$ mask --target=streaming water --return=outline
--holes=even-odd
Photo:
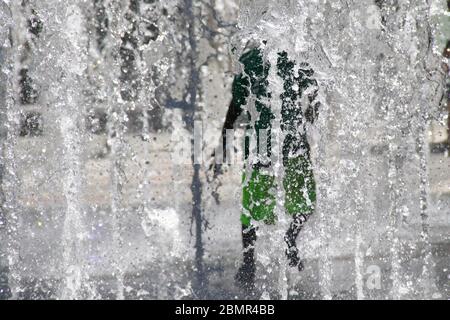
[[[242,212],[242,175],[251,176],[249,166],[242,160],[245,120],[239,119],[227,133],[227,160],[218,176],[211,173],[210,163],[221,156],[217,146],[231,99],[233,78],[244,69],[240,57],[250,48],[260,47],[264,62],[270,65],[263,102],[269,105],[273,114],[271,139],[272,165],[269,169],[275,180],[275,224],[257,222],[255,299],[357,299],[448,298],[449,228],[448,220],[449,196],[448,157],[431,152],[429,130],[441,115],[445,76],[437,44],[439,1],[307,0],[216,0],[212,1],[178,0],[161,1],[123,0],[71,1],[67,0],[25,1],[0,0],[0,298],[131,299],[241,298],[249,296],[234,279],[243,259],[240,216]],[[286,192],[283,181],[287,174],[283,162],[283,95],[288,89],[276,68],[281,51],[298,66],[309,64],[318,83],[319,114],[316,121],[304,127],[311,150],[317,197],[314,212],[296,241],[305,269],[301,271],[288,265],[285,237],[293,219],[285,210]],[[245,107],[256,124],[255,97],[250,96]],[[251,135],[251,151],[256,151],[256,132]]]

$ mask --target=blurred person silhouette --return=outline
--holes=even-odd
[[[277,219],[275,212],[277,190],[281,187],[277,183],[273,170],[272,143],[274,113],[271,106],[271,95],[268,78],[270,68],[276,68],[276,74],[283,83],[283,92],[280,97],[282,102],[280,127],[283,138],[280,157],[284,171],[283,182],[284,196],[284,210],[292,219],[284,238],[287,246],[286,255],[290,266],[302,271],[304,267],[296,243],[297,238],[304,225],[315,209],[316,189],[307,136],[307,127],[315,122],[320,104],[317,99],[319,86],[314,78],[314,72],[307,63],[297,63],[289,58],[288,54],[283,51],[278,53],[276,66],[271,66],[264,57],[265,40],[261,45],[247,48],[239,59],[242,68],[241,73],[235,76],[232,87],[232,99],[227,112],[222,132],[225,158],[227,149],[226,130],[233,129],[237,119],[245,112],[247,121],[244,148],[245,166],[242,178],[242,211],[241,215],[243,254],[243,262],[235,277],[240,287],[249,292],[253,292],[256,272],[255,245],[258,228],[253,221],[271,225],[276,223]],[[222,168],[221,164],[215,164],[215,176],[221,173]],[[256,137],[256,148],[251,149],[251,139]]]

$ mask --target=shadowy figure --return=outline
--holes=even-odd
[[[270,105],[272,94],[268,91],[269,87],[268,77],[271,66],[263,57],[263,47],[248,49],[240,58],[243,72],[235,77],[232,88],[232,100],[228,110],[223,128],[224,155],[226,158],[226,129],[232,129],[245,108],[248,120],[245,139],[245,165],[242,182],[243,186],[242,203],[243,211],[241,215],[243,252],[243,262],[236,275],[236,279],[240,287],[249,295],[254,291],[256,266],[255,262],[255,243],[257,239],[257,228],[251,221],[261,221],[267,224],[275,224],[277,219],[274,211],[276,202],[275,192],[278,187],[272,168],[272,152],[271,147],[272,123],[275,118]],[[297,238],[302,228],[314,210],[316,198],[315,184],[310,157],[310,148],[306,135],[308,124],[313,124],[317,116],[319,105],[317,100],[318,88],[317,82],[313,77],[314,73],[307,63],[297,64],[289,58],[287,52],[279,52],[277,63],[277,74],[283,81],[281,120],[281,128],[284,138],[282,146],[282,162],[284,169],[283,185],[285,193],[285,212],[293,218],[285,237],[287,246],[286,253],[290,266],[302,271],[304,267],[296,245]],[[250,151],[250,139],[257,137],[256,151]],[[215,165],[215,175],[221,174],[221,165]]]

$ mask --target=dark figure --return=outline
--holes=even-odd
[[[243,249],[243,263],[236,276],[236,280],[246,292],[251,293],[254,288],[256,266],[254,246],[257,238],[257,229],[250,221],[262,221],[267,224],[275,224],[277,219],[274,211],[276,199],[274,193],[277,187],[274,174],[270,169],[272,165],[271,156],[271,140],[272,122],[275,118],[270,105],[271,94],[268,90],[268,77],[271,66],[264,59],[261,48],[254,48],[245,52],[240,59],[244,71],[235,77],[232,89],[233,97],[227,113],[223,129],[224,143],[227,129],[231,129],[245,107],[249,121],[245,142],[245,168],[243,176],[243,211],[241,216]],[[284,169],[283,185],[285,192],[285,212],[293,218],[285,236],[287,246],[286,253],[290,266],[303,270],[303,264],[299,256],[296,244],[296,240],[302,228],[314,210],[316,197],[315,184],[310,157],[310,148],[306,135],[306,124],[315,122],[320,102],[316,101],[318,91],[317,81],[313,77],[314,72],[306,62],[298,65],[289,59],[286,52],[279,52],[277,63],[277,74],[284,82],[282,98],[281,127],[285,137],[282,148],[282,162]],[[250,155],[250,139],[253,135],[257,137],[256,155]],[[251,119],[251,115],[257,115],[257,119]],[[220,165],[215,167],[220,171]]]

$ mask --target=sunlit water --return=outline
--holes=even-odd
[[[317,123],[308,128],[318,192],[317,209],[296,241],[306,265],[303,272],[288,267],[283,238],[290,222],[282,207],[283,191],[278,191],[276,211],[280,221],[274,226],[258,225],[256,299],[391,299],[406,298],[449,299],[449,254],[450,162],[447,154],[430,152],[430,125],[438,123],[444,80],[439,51],[430,45],[436,34],[437,1],[431,8],[406,1],[395,10],[387,5],[379,7],[371,1],[215,1],[212,6],[200,5],[194,0],[177,0],[151,3],[124,1],[47,1],[31,1],[23,6],[12,1],[0,1],[1,135],[0,297],[16,299],[150,299],[241,298],[245,296],[233,280],[242,259],[240,212],[243,128],[235,129],[236,161],[215,181],[208,170],[210,157],[219,140],[221,128],[231,97],[231,82],[239,67],[238,56],[249,44],[266,42],[263,56],[274,66],[278,52],[285,51],[297,62],[309,62],[319,80],[321,108]],[[279,133],[280,80],[273,70],[268,79],[275,114],[274,131]],[[203,154],[201,165],[192,165],[191,148]],[[275,163],[277,178],[281,183],[283,169]],[[24,81],[24,68],[31,80]]]

